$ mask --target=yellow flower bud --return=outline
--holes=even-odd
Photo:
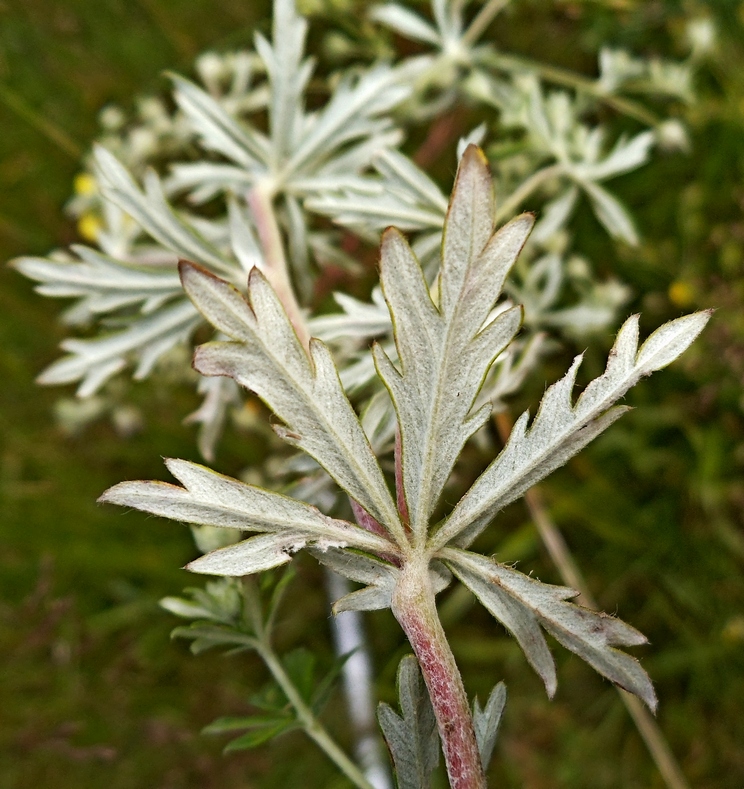
[[[80,235],[85,239],[93,242],[97,240],[99,233],[103,226],[101,219],[97,216],[91,213],[86,213],[81,216],[77,224],[77,228]]]

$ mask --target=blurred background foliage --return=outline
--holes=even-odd
[[[618,45],[643,55],[680,55],[685,19],[710,14],[719,32],[718,46],[699,78],[697,103],[686,113],[693,145],[689,155],[670,154],[617,181],[617,192],[633,210],[644,239],[639,249],[616,248],[588,214],[577,236],[599,270],[629,283],[647,329],[693,308],[719,309],[702,339],[674,367],[635,388],[628,401],[639,408],[543,486],[544,497],[604,610],[615,611],[650,637],[642,656],[661,698],[659,721],[693,788],[740,789],[744,783],[744,118],[744,3],[667,0],[599,0],[580,2],[515,0],[492,28],[492,35],[509,49],[593,75],[600,45]],[[55,357],[63,332],[55,322],[56,306],[32,293],[32,284],[5,267],[0,272],[0,495],[2,499],[0,589],[0,787],[14,789],[72,786],[118,789],[205,787],[344,786],[321,756],[296,732],[255,751],[221,756],[223,743],[198,732],[218,715],[241,714],[267,678],[253,657],[190,656],[183,644],[169,642],[169,616],[157,608],[158,599],[190,582],[179,569],[195,552],[187,530],[133,514],[105,511],[93,503],[102,490],[121,479],[163,477],[160,455],[198,459],[191,432],[179,420],[196,406],[196,396],[135,384],[131,395],[146,417],[146,429],[124,441],[104,422],[71,436],[57,427],[52,413],[60,392],[35,387],[34,376]],[[164,90],[163,69],[187,72],[199,51],[250,45],[254,28],[268,29],[268,2],[185,0],[6,0],[0,6],[0,258],[42,253],[77,240],[77,229],[62,212],[82,155],[98,131],[97,112],[110,101],[131,109],[134,95]],[[495,680],[504,678],[510,695],[493,771],[493,785],[509,787],[654,787],[663,786],[616,693],[580,661],[559,652],[561,685],[550,703],[516,647],[481,611],[456,612],[444,610],[469,691],[484,697]],[[283,650],[305,644],[330,663],[326,604],[318,568],[303,560],[278,632]],[[326,67],[341,62],[353,48],[383,51],[386,42],[367,39],[364,25],[327,37],[328,24],[366,6],[353,0],[305,0],[301,10],[314,15],[312,45]],[[557,581],[522,503],[517,503],[498,521],[499,559],[521,561],[544,580]],[[396,666],[406,647],[388,612],[368,618],[381,697],[392,702]],[[261,456],[260,438],[233,435],[220,450],[219,469],[233,473]],[[513,409],[532,404],[577,349],[569,348],[532,382]],[[610,334],[590,346],[585,376],[597,376]],[[342,702],[334,698],[326,718],[344,741]]]

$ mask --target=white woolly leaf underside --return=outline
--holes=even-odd
[[[105,492],[99,501],[132,507],[156,515],[191,524],[207,525],[250,532],[264,532],[239,543],[212,552],[188,565],[188,569],[196,572],[226,576],[240,576],[258,572],[288,562],[296,551],[311,544],[321,552],[332,548],[353,547],[369,551],[384,551],[394,547],[386,540],[347,522],[328,517],[314,507],[294,499],[231,479],[200,465],[182,460],[170,459],[165,462],[172,474],[182,483],[183,487],[161,482],[147,481],[122,482]]]
[[[462,159],[444,228],[439,305],[433,302],[422,271],[406,240],[396,230],[387,230],[381,246],[381,285],[390,311],[401,370],[397,370],[379,345],[374,350],[378,372],[391,393],[401,430],[404,489],[413,531],[425,534],[434,507],[466,441],[490,416],[489,404],[471,414],[473,403],[491,363],[513,338],[521,324],[521,308],[508,309],[483,328],[510,268],[514,263],[534,222],[529,214],[517,218],[493,235],[493,202],[491,178],[481,151],[470,145]]]
[[[674,320],[657,329],[639,349],[639,323],[637,315],[631,316],[623,325],[610,352],[605,373],[589,383],[574,405],[572,393],[582,356],[578,356],[565,376],[546,391],[535,418],[530,426],[528,412],[523,413],[515,424],[505,447],[460,501],[431,541],[432,548],[439,549],[456,539],[459,545],[467,547],[500,510],[569,459],[626,411],[626,407],[612,405],[643,377],[669,364],[688,348],[709,320],[710,311],[703,311]]]
[[[194,362],[195,368],[205,375],[227,375],[257,394],[285,424],[274,428],[282,438],[312,456],[349,495],[392,532],[402,532],[396,509],[380,468],[355,413],[342,389],[334,363],[326,346],[318,340],[311,341],[309,358],[272,288],[258,270],[254,269],[249,282],[250,306],[239,292],[226,283],[196,267],[186,264],[182,268],[184,287],[196,305],[213,325],[236,341],[209,343],[198,348]]]
[[[656,697],[649,678],[636,659],[618,650],[613,646],[632,646],[646,643],[646,638],[638,631],[616,618],[569,603],[567,599],[578,594],[571,589],[546,584],[480,555],[455,549],[447,549],[446,554],[453,572],[475,595],[488,611],[506,627],[518,641],[528,660],[543,681],[549,696],[553,696],[557,686],[555,665],[543,633],[543,628],[563,645],[590,664],[594,669],[617,685],[637,695],[652,709],[656,709]]]

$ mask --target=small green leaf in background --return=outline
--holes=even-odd
[[[263,716],[231,717],[219,718],[202,730],[202,734],[220,734],[237,730],[249,729],[248,732],[229,742],[224,749],[225,753],[253,748],[262,744],[288,731],[298,728],[297,722],[289,715],[267,715]]]

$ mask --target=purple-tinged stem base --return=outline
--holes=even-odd
[[[459,671],[438,617],[427,565],[410,562],[402,568],[401,577],[393,596],[392,610],[408,638],[418,660],[430,697],[439,729],[451,789],[487,789],[473,726],[472,715]]]

